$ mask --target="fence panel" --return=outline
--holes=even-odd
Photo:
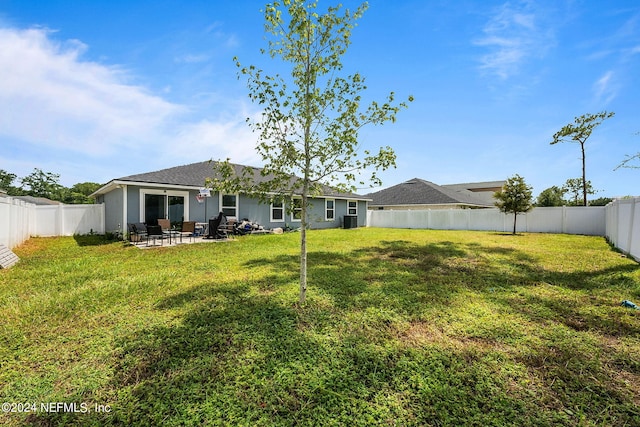
[[[104,234],[104,205],[60,205],[54,205],[36,206],[36,227],[34,235],[45,237],[56,236],[70,236],[76,234],[87,234],[91,233]]]
[[[101,234],[105,232],[104,226],[105,212],[104,205],[49,205],[37,206],[8,196],[0,198],[0,243],[12,249],[25,241],[32,236],[68,236],[76,234],[87,234],[92,233]]]
[[[505,216],[497,209],[481,209],[479,210],[474,210],[473,214],[470,213],[469,229],[484,231],[505,231]]]
[[[565,233],[565,226],[566,210],[563,208],[541,207],[534,209],[527,214],[527,230],[531,232]]]
[[[376,210],[368,211],[368,225],[374,227],[472,230],[509,232],[513,230],[513,215],[501,213],[498,209],[443,209],[441,210]],[[515,229],[519,232],[539,232],[596,235],[604,236],[606,227],[606,207],[559,207],[557,208],[536,208],[525,214],[518,215]]]
[[[565,208],[566,214],[565,228],[564,233],[573,234],[581,234],[603,236],[606,234],[606,207],[589,207],[585,208],[581,207],[569,207]]]
[[[27,203],[11,197],[0,197],[0,243],[11,249],[17,246],[29,238],[33,229],[33,224],[35,223],[34,212],[35,205]]]
[[[612,244],[635,259],[640,262],[640,198],[616,200],[607,206],[606,217],[606,236]]]
[[[61,229],[60,222],[61,224],[61,209],[56,205],[45,205],[37,207],[35,211],[36,221],[36,227],[34,232],[34,236],[45,237],[49,237],[61,235],[60,233]]]

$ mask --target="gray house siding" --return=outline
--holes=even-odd
[[[110,232],[115,232],[124,231],[122,215],[123,214],[122,189],[118,188],[106,194],[100,196],[96,198],[96,203],[104,203],[105,207],[105,231]]]
[[[212,193],[210,197],[198,200],[200,190],[212,172],[211,162],[201,162],[115,179],[106,184],[93,194],[99,203],[105,203],[105,230],[110,231],[126,231],[128,223],[152,221],[156,217],[168,217],[176,225],[182,220],[204,222],[217,216],[221,210],[233,211],[238,219],[247,219],[263,226],[268,229],[288,226],[294,228],[299,227],[300,221],[294,219],[291,209],[291,200],[278,210],[274,211],[269,203],[261,203],[256,199],[241,194],[237,196],[237,206],[222,206],[222,199],[218,193]],[[322,196],[311,199],[311,205],[308,211],[309,228],[334,228],[343,226],[344,215],[351,215],[357,212],[359,226],[366,226],[367,198],[351,193],[340,192],[328,186],[322,186]],[[246,171],[252,173],[256,182],[263,182],[270,177],[260,174],[260,169],[241,165],[233,165],[239,177]],[[291,185],[294,186],[298,178],[292,177]],[[274,212],[281,218],[271,220]],[[329,211],[327,208],[327,200],[331,200]]]
[[[164,192],[164,190],[149,186],[142,186],[128,185],[113,190],[97,197],[97,203],[105,203],[105,230],[112,232],[121,231],[126,232],[126,223],[145,222],[141,206],[143,202],[140,197],[146,192]],[[271,205],[259,201],[244,195],[239,195],[237,219],[246,219],[261,225],[266,229],[290,227],[295,228],[300,227],[300,221],[293,218],[290,202],[284,204],[284,219],[280,221],[271,221]],[[329,198],[310,198],[310,207],[308,214],[310,228],[315,229],[337,228],[343,226],[343,217],[348,214],[348,200]],[[181,190],[188,193],[187,211],[184,220],[203,222],[216,217],[220,211],[220,197],[218,193],[213,193],[202,202],[197,201],[198,190]],[[367,202],[360,200],[354,200],[357,204],[358,227],[366,226],[366,218]],[[326,199],[334,201],[333,220],[326,220]],[[126,189],[127,197],[127,219],[123,219],[123,193]],[[170,195],[173,190],[166,190]]]

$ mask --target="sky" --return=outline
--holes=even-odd
[[[363,128],[359,136],[364,149],[390,145],[397,155],[397,168],[380,173],[385,188],[416,177],[440,184],[502,180],[519,173],[533,189],[534,197],[545,189],[582,175],[579,143],[550,144],[554,134],[582,114],[610,111],[616,114],[596,128],[586,144],[587,178],[598,192],[593,197],[640,196],[640,169],[614,169],[628,156],[640,152],[640,3],[636,0],[545,0],[535,1],[455,0],[373,0],[352,34],[351,45],[343,59],[345,73],[358,72],[366,78],[366,99],[382,101],[390,91],[399,99],[414,98],[408,109],[400,112],[395,123]],[[246,117],[259,117],[260,108],[249,100],[246,79],[239,79],[234,56],[244,65],[255,65],[266,70],[282,70],[282,66],[259,51],[266,47],[263,9],[266,1],[240,0],[105,0],[0,0],[0,169],[24,177],[36,168],[59,174],[62,186],[83,182],[105,183],[114,178],[202,161],[230,158],[232,162],[261,167],[262,161],[255,151],[256,137],[246,123]],[[344,0],[344,7],[355,9],[361,2]],[[336,3],[319,0],[320,11]],[[363,188],[357,191],[363,195],[377,189]]]

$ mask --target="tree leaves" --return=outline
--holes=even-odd
[[[363,108],[361,94],[366,88],[363,77],[358,73],[346,76],[339,75],[343,67],[342,58],[351,43],[351,31],[368,7],[366,1],[353,12],[338,5],[328,7],[325,13],[317,13],[317,3],[304,0],[282,0],[267,4],[264,10],[268,49],[261,51],[286,63],[290,75],[268,74],[253,66],[242,66],[238,58],[234,58],[240,76],[246,76],[250,99],[263,109],[260,120],[248,122],[258,137],[257,150],[265,165],[261,173],[269,178],[258,185],[243,177],[237,175],[229,161],[218,163],[218,177],[208,183],[221,189],[243,186],[242,190],[256,195],[263,199],[268,195],[297,192],[302,195],[301,250],[301,302],[306,288],[306,212],[309,196],[319,194],[322,184],[331,184],[345,192],[354,191],[359,171],[372,170],[370,182],[381,185],[375,171],[395,167],[395,155],[391,147],[381,148],[375,155],[366,149],[362,154],[359,138],[359,129],[368,124],[380,125],[387,121],[394,122],[399,111],[407,107],[407,102],[395,102],[395,94],[391,92],[384,103],[373,102]],[[300,176],[299,180],[292,180],[292,176]]]

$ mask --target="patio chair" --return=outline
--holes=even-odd
[[[161,225],[162,231],[166,232],[170,231],[171,225],[169,219],[158,219],[157,222],[160,227]]]
[[[132,243],[140,243],[144,239],[145,239],[147,235],[147,231],[145,223],[129,223],[127,224],[129,236],[129,241]]]
[[[220,212],[218,217],[209,220],[208,235],[204,238],[209,239],[223,239],[228,237],[226,228],[227,226],[227,222],[226,217],[223,212]]]
[[[149,241],[150,239],[154,239],[154,244],[155,246],[155,242],[159,239],[161,242],[161,247],[163,244],[164,238],[164,234],[161,226],[159,225],[151,225],[147,226],[147,246],[149,246]]]
[[[180,233],[180,236],[181,242],[183,237],[189,237],[193,242],[193,238],[195,235],[195,229],[196,225],[195,221],[183,221]]]
[[[146,238],[147,232],[147,228],[146,224],[141,222],[136,222],[138,223],[134,223],[134,225],[136,232],[141,239],[144,238]]]
[[[225,217],[226,221],[226,223],[225,224],[221,224],[221,227],[226,231],[227,235],[231,234],[235,235],[240,233],[237,232],[237,226],[239,223],[236,217],[234,216],[228,216],[230,217]]]
[[[135,227],[136,226],[132,223],[127,223],[127,228],[128,232],[129,240],[131,243],[135,243],[139,241],[139,235],[138,237]]]

